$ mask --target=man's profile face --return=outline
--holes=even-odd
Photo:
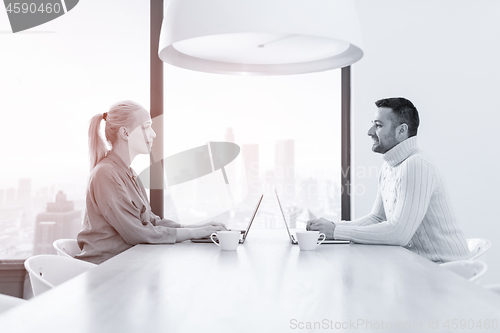
[[[372,151],[379,153],[384,154],[395,146],[399,143],[396,138],[396,128],[399,124],[395,123],[395,117],[391,108],[382,107],[377,109],[375,113],[374,120],[372,121],[373,125],[369,130],[367,134],[373,139]]]

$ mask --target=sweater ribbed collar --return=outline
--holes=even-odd
[[[385,153],[382,157],[390,166],[394,167],[402,162],[418,149],[417,142],[417,137],[413,136],[403,141]]]

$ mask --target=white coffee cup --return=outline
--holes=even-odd
[[[219,231],[216,233],[212,233],[210,237],[212,241],[213,242],[223,250],[228,251],[232,251],[236,250],[237,246],[238,246],[241,233],[242,232],[236,231]],[[219,242],[218,244],[214,239],[213,236],[216,236]]]
[[[300,250],[304,251],[311,250],[315,250],[317,245],[321,244],[325,239],[326,237],[324,233],[319,233],[319,231],[298,231],[300,232],[296,232],[297,238],[298,243]],[[323,239],[322,240],[318,242],[318,240],[322,235]]]

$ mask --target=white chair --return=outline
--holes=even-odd
[[[81,249],[79,247],[76,239],[60,239],[53,242],[53,246],[57,252],[58,255],[74,258],[74,256],[81,253]]]
[[[481,238],[471,238],[467,239],[467,244],[469,249],[473,254],[471,258],[468,259],[473,260],[479,260],[485,262],[485,257],[484,255],[486,251],[488,251],[491,246],[491,242],[487,239]]]
[[[30,258],[25,261],[24,265],[29,274],[34,297],[76,276],[81,274],[97,265],[80,260],[56,255],[39,255]]]
[[[23,299],[15,297],[2,294],[0,294],[0,314],[16,306],[26,303],[27,301]]]
[[[478,283],[479,278],[483,276],[487,270],[487,266],[484,262],[476,260],[460,260],[456,261],[445,263],[439,265],[443,267],[469,280],[469,281]]]
[[[493,284],[485,285],[483,287],[491,290],[499,294],[500,294],[500,285],[498,282],[497,284]]]

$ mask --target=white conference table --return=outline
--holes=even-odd
[[[87,333],[116,332],[277,332],[316,331],[436,332],[457,331],[461,324],[469,325],[463,332],[499,331],[492,328],[470,329],[470,324],[495,325],[500,321],[500,296],[473,283],[401,247],[350,244],[346,245],[321,245],[314,251],[300,251],[297,245],[291,245],[284,229],[264,230],[252,229],[245,243],[232,252],[221,251],[213,244],[197,244],[186,242],[173,245],[138,245],[77,277],[0,316],[0,332],[83,332]]]

